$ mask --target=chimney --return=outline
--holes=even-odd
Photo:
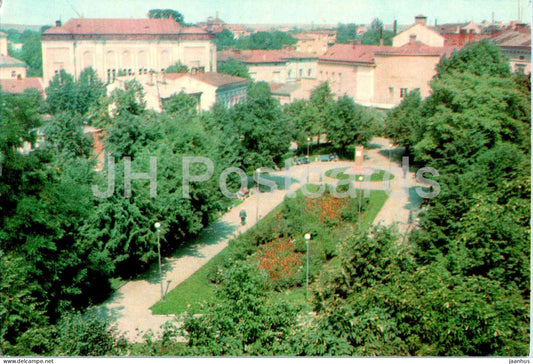
[[[425,26],[426,25],[427,17],[423,15],[417,15],[415,18],[415,24],[420,24]]]
[[[62,24],[61,20],[56,20],[55,25],[57,27],[61,27],[62,25]]]
[[[437,18],[435,18],[435,27],[439,26],[438,25]]]
[[[411,43],[411,45],[416,43],[416,34],[410,34],[409,43],[410,45]]]
[[[393,25],[393,35],[395,36],[397,33],[397,20],[394,20]]]

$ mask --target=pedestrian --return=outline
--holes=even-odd
[[[245,210],[241,210],[240,212],[241,224],[244,225],[246,224],[246,220],[247,214]]]

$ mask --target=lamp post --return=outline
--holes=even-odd
[[[309,136],[307,139],[308,143],[307,150],[307,156],[309,159],[310,155],[310,145],[311,139]]]
[[[161,288],[161,300],[164,301],[163,281],[161,266],[161,262],[160,243],[160,231],[161,223],[157,221],[154,225],[155,229],[156,227],[157,235],[158,257],[159,267],[159,276]]]
[[[311,239],[311,235],[310,233],[306,233],[304,236],[304,237],[306,241],[306,253],[307,257],[306,272],[306,299],[308,302],[309,297],[308,293],[309,279],[309,242]]]
[[[257,168],[255,172],[256,172],[257,176],[256,181],[257,179],[257,184],[256,203],[256,223],[258,222],[259,218],[258,219],[259,205],[259,191],[260,193],[259,184],[259,179],[261,171],[261,168]]]
[[[389,157],[389,173],[391,169],[391,152],[393,145],[391,144],[389,144],[389,149],[388,153]]]
[[[362,186],[363,176],[359,176],[358,179],[360,183],[359,196],[359,202],[358,221],[359,221],[358,224],[359,230],[361,230],[361,213],[362,195]]]

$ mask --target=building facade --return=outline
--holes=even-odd
[[[146,108],[162,112],[164,101],[173,95],[183,92],[196,100],[198,111],[205,111],[211,109],[215,103],[220,103],[229,108],[245,100],[247,96],[247,91],[250,80],[223,74],[201,71],[193,74],[189,73],[162,73],[137,76],[126,76],[120,77],[108,87],[108,92],[112,92],[114,89],[119,88],[123,89],[125,82],[134,78],[142,84],[145,94]]]
[[[445,47],[445,37],[438,32],[432,29],[426,25],[427,17],[421,15],[415,16],[415,23],[410,27],[397,35],[393,37],[392,42],[393,47],[400,47],[404,45],[409,43],[412,36],[415,36],[416,40],[428,46],[435,47]]]
[[[336,31],[332,30],[316,30],[312,31],[297,33],[293,37],[297,39],[296,50],[299,52],[306,53],[318,56],[325,54],[330,46],[336,43]]]
[[[42,34],[43,77],[46,84],[62,69],[77,77],[85,68],[92,67],[104,81],[110,83],[120,74],[133,75],[141,75],[153,71],[159,72],[176,63],[180,62],[190,68],[202,69],[208,72],[216,72],[216,51],[214,36],[197,27],[183,27],[172,19],[72,19],[63,25],[57,21],[56,27],[48,29]]]
[[[328,82],[333,93],[339,97],[346,94],[354,99],[357,103],[382,109],[390,109],[400,104],[403,98],[411,91],[418,91],[423,98],[429,96],[430,92],[429,82],[436,73],[436,67],[442,57],[447,56],[454,50],[450,47],[431,47],[417,41],[415,35],[411,35],[409,43],[399,47],[346,44],[336,44],[322,57],[318,61],[319,81]]]

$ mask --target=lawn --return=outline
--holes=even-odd
[[[222,267],[226,259],[231,259],[236,249],[232,250],[231,242],[230,246],[226,248],[190,277],[167,294],[165,301],[160,301],[150,308],[154,314],[180,314],[186,311],[197,313],[202,312],[202,305],[208,302],[214,302],[216,285],[211,282],[208,275],[217,267]],[[383,206],[388,196],[382,191],[370,191],[370,197],[363,214],[361,228],[368,229]],[[288,301],[298,304],[305,304],[305,298],[306,292],[305,287],[298,286],[278,291],[268,291],[268,298],[276,302]],[[275,218],[288,202],[286,201],[275,209],[255,226],[242,236],[254,233],[254,229],[260,230],[265,227],[271,226],[276,224]],[[337,237],[342,238],[344,230],[350,231],[350,226],[345,226],[335,231]],[[311,190],[318,189],[318,186],[311,185]],[[301,191],[297,194],[301,197]]]
[[[355,181],[362,175],[348,175],[343,173],[349,167],[342,167],[340,168],[336,168],[326,171],[325,175],[328,177],[335,178],[340,180],[351,179]],[[392,180],[395,176],[389,173],[385,178],[386,170],[377,169],[370,177],[370,182],[377,182],[387,180]],[[362,177],[366,180],[368,177],[363,175]]]

